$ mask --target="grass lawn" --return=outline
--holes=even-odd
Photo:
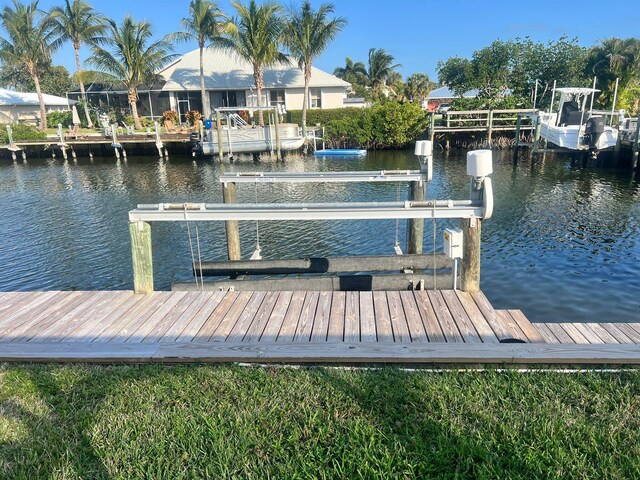
[[[0,477],[10,479],[87,479],[274,478],[640,478],[640,372],[614,373],[410,372],[393,369],[367,370],[248,368],[233,366],[144,366],[6,365],[0,365]]]

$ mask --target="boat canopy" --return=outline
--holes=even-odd
[[[562,87],[554,89],[559,93],[569,94],[588,95],[588,94],[600,92],[599,89],[580,87]]]

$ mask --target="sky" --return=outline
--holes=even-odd
[[[572,38],[577,37],[581,45],[590,46],[600,40],[610,37],[626,38],[640,35],[640,0],[582,0],[538,0],[534,1],[516,0],[447,0],[443,1],[421,0],[334,0],[335,14],[348,19],[348,25],[313,64],[331,74],[336,67],[344,65],[346,56],[366,63],[369,48],[384,48],[402,66],[397,69],[405,77],[413,73],[425,73],[437,81],[436,67],[438,62],[453,56],[470,57],[474,51],[488,45],[495,39],[507,40],[527,36],[537,41],[556,40],[565,34]],[[151,23],[157,37],[179,30],[179,20],[188,14],[188,0],[88,0],[96,9],[117,21],[129,14],[137,20],[145,19]],[[54,64],[62,64],[71,71],[76,71],[72,46],[66,45],[54,55]],[[225,13],[233,14],[230,0],[219,0],[218,4]],[[40,8],[47,10],[62,0],[40,0]],[[195,48],[195,44],[176,45],[176,53],[185,53]],[[85,59],[90,52],[84,48],[80,57]],[[295,5],[295,0],[283,0],[285,5]],[[316,7],[323,1],[312,0],[312,4]]]

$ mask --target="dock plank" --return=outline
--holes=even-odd
[[[470,318],[459,299],[455,291],[451,290],[443,290],[441,293],[445,302],[457,324],[458,328],[463,339],[467,343],[479,343],[482,341]]]
[[[498,338],[469,293],[457,290],[455,292],[457,297],[475,328],[480,338],[483,343],[497,343],[499,342]]]
[[[547,326],[545,323],[535,323],[535,327],[543,337],[546,343],[560,343],[560,341],[555,335]]]
[[[239,292],[226,292],[218,304],[213,311],[205,321],[194,337],[190,340],[196,342],[209,341],[237,299]]]
[[[411,338],[407,322],[399,292],[393,291],[387,291],[387,298],[389,307],[390,317],[394,335],[395,342],[411,342]]]
[[[544,343],[545,339],[533,325],[521,310],[515,309],[509,309],[508,311],[521,330],[526,336],[531,343]]]
[[[588,343],[595,344],[601,344],[606,343],[586,324],[571,323],[571,325],[585,337]]]
[[[427,342],[428,339],[416,301],[415,296],[412,291],[401,291],[399,293],[409,332],[410,337],[412,342]]]
[[[508,310],[496,310],[496,312],[501,321],[504,323],[508,331],[510,331],[513,339],[521,340],[526,342],[528,339],[524,333],[519,327]]]
[[[360,341],[360,319],[359,296],[359,292],[347,291],[346,294],[345,323],[345,327],[344,336],[345,342],[356,342]]]
[[[604,343],[610,344],[614,344],[621,343],[617,339],[606,330],[600,323],[591,322],[586,324],[594,333],[598,335],[598,337],[602,339]]]
[[[130,337],[126,339],[126,343],[142,343],[147,336],[152,333],[167,315],[181,302],[187,297],[188,292],[170,292],[170,294],[164,303],[161,304],[158,309],[154,311],[147,317],[145,321],[140,324]]]
[[[247,330],[246,334],[242,340],[245,341],[252,342],[259,341],[263,334],[263,333],[272,314],[275,306],[280,296],[280,292],[266,292],[265,297],[259,309],[256,313],[253,321]]]
[[[291,291],[284,291],[279,294],[278,299],[263,331],[259,340],[268,342],[272,341],[276,341],[290,305],[293,294]]]
[[[259,309],[264,301],[266,294],[263,290],[259,292],[254,292],[244,308],[235,324],[224,341],[238,342],[243,340]]]
[[[427,294],[433,306],[435,313],[447,342],[452,343],[462,343],[463,339],[440,291],[428,291]]]
[[[39,292],[35,295],[29,294],[21,294],[12,299],[11,309],[8,309],[0,313],[1,318],[0,323],[0,338],[10,331],[16,328],[46,308],[51,302],[55,301],[55,297],[60,295],[62,292],[51,291],[47,292]]]
[[[319,292],[318,304],[314,321],[312,334],[311,335],[311,342],[326,342],[327,340],[331,309],[332,297],[332,292],[326,291]]]
[[[176,341],[181,336],[183,332],[192,322],[196,318],[200,311],[214,296],[217,292],[200,292],[192,294],[193,300],[190,305],[186,308],[182,314],[177,317],[175,321],[173,321],[161,336],[158,337],[158,341]]]
[[[512,333],[507,328],[499,319],[495,310],[482,291],[471,293],[473,299],[488,323],[494,332],[496,336],[500,341],[512,338]]]
[[[376,321],[377,339],[380,342],[394,342],[394,338],[386,292],[382,291],[373,291],[374,313]]]
[[[217,307],[225,295],[226,292],[222,291],[216,291],[210,296],[206,302],[180,334],[179,336],[175,338],[175,341],[185,341],[189,342],[193,340],[198,333]]]
[[[427,294],[425,291],[414,291],[414,294],[423,325],[424,325],[426,334],[429,342],[445,342],[446,340],[443,332],[436,315],[435,311]]]
[[[129,294],[122,297],[120,303],[112,306],[114,311],[113,315],[106,315],[96,326],[91,336],[87,336],[91,342],[99,343],[124,341],[131,336],[142,323],[169,298],[168,292],[154,292],[154,293],[142,295]],[[77,336],[77,331],[72,333]]]
[[[306,294],[302,309],[301,310],[293,340],[297,342],[309,342],[311,337],[315,317],[319,298],[319,291],[311,291]]]
[[[373,292],[359,292],[360,328],[361,326],[360,337],[362,342],[376,342],[377,340],[376,322],[375,315],[375,310],[373,298]]]
[[[304,303],[306,295],[305,292],[299,292],[297,291],[292,294],[288,309],[278,334],[277,341],[289,341],[293,340],[297,327],[299,319]]]
[[[231,331],[252,297],[254,292],[239,292],[233,304],[225,315],[212,336],[210,337],[209,341],[225,341]]]
[[[340,342],[344,341],[345,316],[346,312],[346,292],[333,292],[329,321],[329,325],[327,337],[327,342]]]

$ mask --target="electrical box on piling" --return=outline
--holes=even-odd
[[[458,259],[463,257],[463,234],[462,230],[458,229],[448,229],[450,228],[444,230],[444,253],[450,258],[454,259]]]

